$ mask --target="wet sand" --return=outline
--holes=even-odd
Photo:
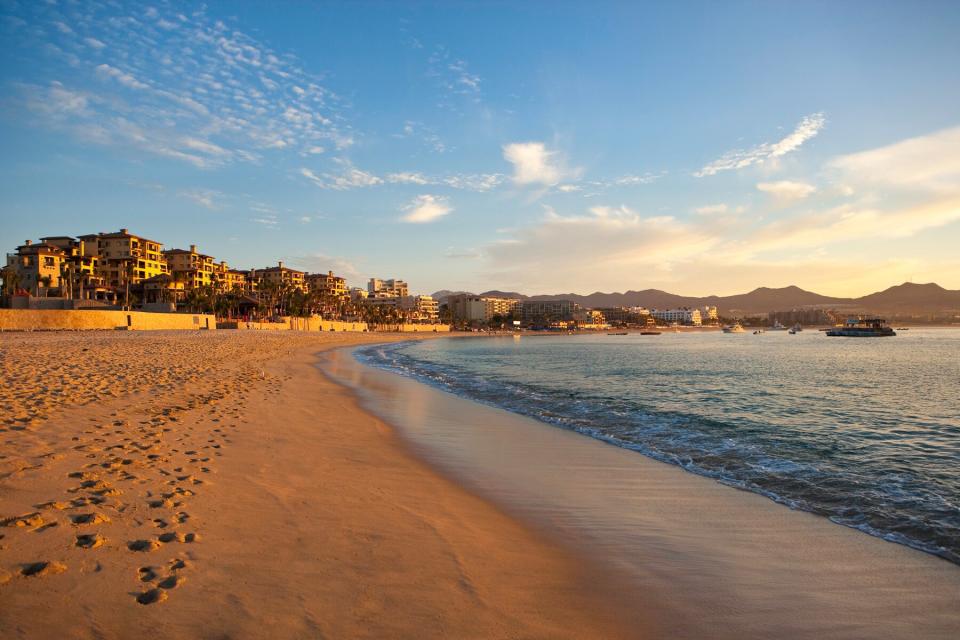
[[[615,574],[630,576],[620,596],[646,610],[653,638],[960,638],[960,567],[942,559],[835,524],[822,517],[791,510],[764,497],[736,489],[612,445],[489,406],[468,401],[398,375],[363,366],[345,350],[323,354],[321,368],[356,390],[364,406],[397,426],[414,451],[460,483],[576,553],[586,555]]]
[[[336,346],[411,337],[347,334],[269,334],[257,332],[0,334],[0,537],[0,638],[210,638],[585,638],[650,637],[644,603],[625,599],[618,575],[544,537],[415,459],[390,426],[360,409],[350,392],[326,379],[315,367],[316,352]]]

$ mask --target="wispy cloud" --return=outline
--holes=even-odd
[[[816,136],[826,123],[826,119],[823,113],[817,113],[804,117],[791,133],[777,142],[769,143],[764,143],[748,149],[731,150],[693,174],[697,177],[711,176],[723,171],[741,169],[783,156],[797,149],[810,139]]]
[[[458,111],[458,101],[465,101],[476,104],[481,102],[482,93],[481,89],[482,81],[480,76],[470,71],[468,62],[461,58],[455,57],[448,48],[442,45],[437,45],[428,59],[428,75],[434,79],[443,91],[437,106]]]
[[[483,192],[496,188],[503,182],[504,176],[500,174],[453,174],[441,176],[433,176],[413,171],[404,171],[389,173],[382,177],[372,173],[358,169],[348,162],[341,159],[338,163],[347,168],[339,173],[318,173],[308,168],[301,168],[300,173],[318,187],[326,189],[344,190],[356,188],[371,187],[387,184],[397,185],[436,186],[445,186],[453,189]]]
[[[406,120],[400,132],[393,134],[393,137],[403,139],[411,139],[420,141],[426,148],[435,153],[443,153],[448,150],[446,145],[434,129],[425,125],[421,122],[412,120]]]
[[[237,162],[259,162],[272,154],[292,152],[315,154],[328,145],[342,149],[352,144],[354,134],[342,115],[342,100],[328,89],[293,56],[280,53],[238,29],[208,16],[204,8],[182,13],[165,4],[140,13],[137,5],[115,7],[92,3],[24,3],[14,8],[35,28],[15,31],[16,45],[46,59],[32,84],[20,85],[20,99],[34,123],[54,128],[96,144],[120,146],[187,162],[204,169]],[[51,100],[57,107],[42,106]]]
[[[706,205],[697,208],[693,211],[699,215],[709,215],[724,214],[730,212],[730,207],[724,203],[720,203],[716,204]]]
[[[383,179],[375,175],[357,168],[347,161],[340,161],[344,168],[339,174],[327,173],[318,174],[307,168],[301,168],[300,173],[317,186],[324,189],[341,190],[348,190],[353,188],[373,186],[383,184]]]
[[[426,194],[417,197],[402,209],[407,213],[400,220],[410,223],[425,223],[432,222],[442,217],[447,215],[453,210],[446,198],[434,195]]]
[[[808,197],[817,191],[816,187],[810,184],[797,181],[783,180],[784,181],[766,182],[757,183],[756,188],[760,191],[766,193],[782,201],[800,200]]]
[[[217,210],[222,208],[221,200],[224,196],[223,192],[209,189],[192,189],[178,192],[178,196],[190,200],[203,207],[212,210]]]
[[[841,156],[829,162],[826,168],[840,174],[845,182],[873,189],[921,190],[936,193],[960,191],[960,127],[955,127],[912,138],[879,148]]]

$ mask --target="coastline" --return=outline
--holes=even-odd
[[[4,393],[5,404],[14,410],[0,433],[7,453],[0,460],[0,512],[7,526],[0,529],[0,634],[4,637],[238,637],[648,637],[644,611],[622,610],[616,582],[594,564],[549,541],[414,458],[389,425],[360,409],[348,390],[327,379],[316,367],[316,353],[343,345],[416,338],[358,334],[314,336],[102,335],[95,338],[46,334],[4,339],[4,367],[22,374]],[[80,360],[95,361],[85,379],[45,385]],[[38,368],[22,380],[24,364],[56,352],[62,357]],[[137,358],[154,360],[141,368]]]
[[[445,392],[427,384],[356,361],[345,349],[326,354],[328,369],[359,393],[365,407],[396,426],[418,456],[441,469],[445,474],[571,550],[630,576],[634,594],[642,593],[658,637],[816,637],[953,638],[960,630],[960,616],[954,605],[960,593],[960,570],[948,561],[776,503],[763,496],[734,488],[610,444]]]

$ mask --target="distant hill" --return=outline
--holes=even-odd
[[[855,303],[865,309],[890,313],[896,312],[901,313],[913,311],[953,311],[960,310],[960,290],[947,290],[934,283],[920,284],[905,283],[856,299]]]
[[[586,307],[595,308],[629,306],[640,306],[656,309],[688,307],[716,306],[721,314],[755,314],[806,307],[816,307],[874,313],[940,313],[960,310],[960,290],[947,290],[934,283],[923,284],[905,283],[859,298],[842,298],[826,296],[791,286],[780,288],[760,287],[748,293],[725,296],[692,297],[679,295],[655,289],[609,293],[595,292],[586,296],[572,293],[528,296],[515,292],[492,290],[478,295],[537,301],[567,299]],[[434,294],[435,299],[441,300],[449,295],[466,292],[439,291]]]

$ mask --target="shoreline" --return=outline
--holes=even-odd
[[[349,344],[416,339],[412,336],[217,336],[211,335],[31,336],[3,342],[4,367],[16,368],[55,352],[62,356],[31,375],[55,376],[79,359],[94,360],[90,377],[38,390],[31,380],[14,382],[1,398],[16,410],[0,432],[7,453],[0,457],[0,563],[0,635],[7,637],[207,637],[650,637],[643,611],[624,611],[615,581],[591,563],[559,547],[413,457],[390,426],[360,409],[348,390],[327,379],[316,367],[317,353]],[[115,371],[124,362],[131,364],[126,375]]]
[[[635,593],[645,592],[647,607],[656,612],[654,625],[668,637],[891,637],[954,637],[960,630],[960,615],[952,606],[960,592],[960,570],[948,560],[833,523],[821,516],[792,509],[760,495],[723,484],[632,451],[446,392],[417,380],[358,362],[345,348],[327,355],[341,354],[350,360],[333,365],[347,370],[340,375],[365,399],[364,407],[397,426],[416,453],[445,474],[576,553],[631,574]]]

